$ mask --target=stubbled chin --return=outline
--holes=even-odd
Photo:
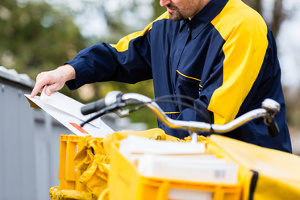
[[[178,14],[177,16],[176,13],[172,12],[171,14],[169,11],[169,19],[173,21],[178,21],[182,20],[180,16],[179,18]]]

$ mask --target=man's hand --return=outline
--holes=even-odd
[[[71,65],[67,64],[57,68],[57,69],[51,71],[43,72],[42,72],[37,76],[35,85],[32,91],[31,95],[32,99],[36,95],[43,90],[44,86],[48,86],[45,92],[45,94],[49,96],[54,92],[60,90],[68,80],[76,79],[75,78],[75,71],[73,67]]]

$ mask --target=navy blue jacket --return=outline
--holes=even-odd
[[[97,44],[81,51],[73,60],[68,63],[74,67],[76,72],[76,79],[67,83],[70,89],[75,89],[87,83],[103,81],[118,81],[130,83],[134,83],[144,80],[153,78],[155,97],[167,95],[187,95],[194,98],[208,110],[215,124],[224,124],[249,111],[261,107],[262,101],[266,98],[272,98],[281,104],[281,110],[276,119],[281,133],[276,139],[269,136],[262,119],[254,120],[239,128],[224,135],[244,141],[262,146],[291,152],[291,144],[285,116],[285,104],[280,79],[280,68],[277,56],[275,41],[271,32],[259,14],[247,6],[240,0],[212,0],[191,20],[171,21],[166,12],[149,25],[142,31],[131,34],[123,38],[115,45],[105,43]],[[162,109],[173,119],[198,121],[204,120],[192,110],[179,105],[169,104],[161,104]],[[186,131],[172,130],[159,123],[159,127],[163,128],[168,134],[181,138],[188,136]]]

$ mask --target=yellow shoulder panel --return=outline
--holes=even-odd
[[[112,44],[111,46],[115,48],[119,52],[123,52],[127,50],[128,50],[129,42],[134,39],[140,36],[142,36],[146,34],[152,27],[152,24],[156,21],[158,21],[164,19],[168,19],[169,17],[169,16],[168,12],[166,12],[164,13],[148,25],[144,30],[132,33],[120,39],[118,43],[116,44]]]
[[[247,6],[240,0],[230,0],[216,18],[211,22],[221,35],[225,41],[223,49],[225,56],[223,63],[223,84],[217,89],[216,89],[211,98],[208,109],[214,113],[214,119],[216,124],[224,124],[234,119],[238,112],[242,104],[256,80],[262,65],[268,45],[267,34],[267,27],[264,21],[258,13]]]

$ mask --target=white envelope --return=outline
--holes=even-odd
[[[61,123],[73,133],[79,136],[83,136],[90,135],[94,137],[99,137],[104,138],[108,134],[115,132],[113,129],[106,124],[99,118],[91,122],[84,125],[84,127],[80,127],[80,124],[86,120],[91,117],[91,115],[85,116],[81,114],[80,109],[84,104],[81,103],[61,93],[57,92],[54,93],[49,96],[45,95],[43,91],[41,96],[36,96],[32,99],[27,93],[25,96],[31,105],[33,107],[42,109],[53,117]]]

